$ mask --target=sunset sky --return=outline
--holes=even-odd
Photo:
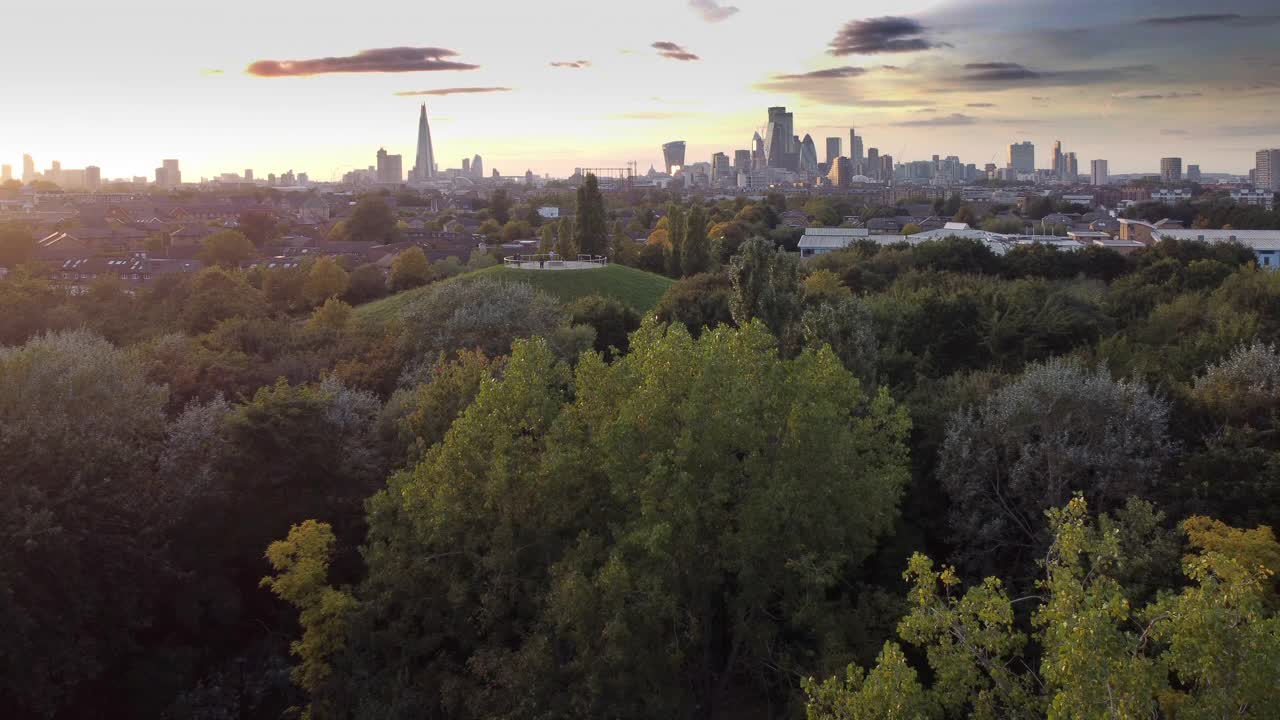
[[[868,145],[903,161],[952,154],[975,164],[1005,163],[1009,142],[1032,139],[1042,168],[1055,138],[1079,156],[1082,173],[1093,158],[1107,158],[1113,173],[1157,171],[1160,156],[1177,155],[1209,172],[1247,172],[1257,148],[1280,146],[1280,11],[1274,0],[1124,2],[1115,0],[776,2],[768,0],[652,0],[637,3],[536,0],[528,2],[365,2],[336,4],[284,0],[211,2],[16,2],[4,10],[7,61],[0,65],[0,161],[21,172],[21,153],[33,154],[39,171],[59,159],[65,168],[99,165],[105,178],[150,174],[163,157],[180,158],[185,181],[251,167],[261,176],[293,169],[323,181],[372,164],[378,147],[404,155],[406,172],[412,163],[418,103],[427,102],[441,169],[477,153],[505,174],[570,172],[577,166],[661,165],[660,143],[684,138],[691,162],[747,146],[771,104],[794,110],[798,135],[812,134],[823,158],[823,139],[857,125]]]

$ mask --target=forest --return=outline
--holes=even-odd
[[[0,285],[0,714],[16,718],[736,718],[834,720],[873,718],[1269,718],[1280,701],[1280,543],[1280,274],[1262,270],[1242,245],[1164,241],[1132,254],[1023,245],[999,256],[980,242],[953,239],[884,246],[868,242],[801,262],[769,204],[743,201],[664,207],[660,237],[636,248],[607,236],[604,212],[587,212],[587,235],[622,262],[675,280],[653,307],[606,294],[556,293],[482,270],[492,259],[428,263],[419,251],[398,257],[390,275],[321,258],[295,267],[242,269],[210,248],[208,268],[134,290],[108,278],[70,296],[37,271],[19,268]],[[364,307],[392,292],[395,312]]]

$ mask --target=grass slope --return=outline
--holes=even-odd
[[[621,265],[610,265],[604,268],[583,270],[525,270],[496,266],[458,276],[445,282],[464,282],[477,278],[488,278],[511,282],[524,282],[551,295],[564,303],[593,293],[615,298],[643,314],[654,306],[674,281],[668,278]],[[357,318],[365,322],[383,323],[399,315],[409,303],[432,290],[435,284],[393,295],[358,307],[354,311]]]

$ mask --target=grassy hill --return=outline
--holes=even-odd
[[[497,266],[455,277],[446,282],[465,282],[478,278],[489,278],[512,282],[522,282],[544,291],[565,303],[587,295],[597,294],[618,299],[643,314],[654,306],[673,281],[669,278],[620,265],[610,265],[600,269],[547,271],[525,270]],[[373,322],[384,322],[400,314],[409,303],[431,290],[433,286],[428,286],[397,294],[357,307],[354,313],[358,319]]]

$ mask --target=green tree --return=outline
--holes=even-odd
[[[350,285],[350,279],[348,274],[332,257],[324,256],[318,259],[312,264],[302,288],[303,296],[311,307],[319,306],[331,298],[336,298],[346,293]]]
[[[270,211],[262,210],[248,210],[240,213],[237,224],[240,231],[257,247],[262,247],[279,236],[280,230],[275,217]]]
[[[574,216],[573,239],[579,253],[594,255],[604,255],[608,248],[608,227],[604,201],[598,186],[598,180],[594,174],[588,174],[583,183],[577,190],[576,201],[576,211]]]
[[[689,275],[701,273],[711,270],[711,249],[707,234],[707,222],[705,210],[700,206],[694,206],[689,212],[685,222],[685,229],[681,250],[680,268],[682,275]]]
[[[668,206],[668,213],[665,219],[667,223],[667,241],[665,249],[665,267],[667,275],[674,278],[680,278],[684,274],[681,265],[684,253],[684,239],[688,228],[683,209],[674,203]]]
[[[433,270],[424,252],[420,247],[415,246],[403,251],[393,259],[389,279],[390,287],[393,292],[398,292],[422,286],[430,282],[433,276]]]
[[[395,213],[385,199],[378,195],[366,194],[359,199],[350,216],[345,221],[342,239],[377,244],[388,244],[400,241],[401,233]]]
[[[587,325],[593,328],[595,332],[594,349],[609,359],[627,352],[629,348],[629,334],[640,327],[640,316],[628,306],[619,300],[598,295],[590,295],[579,298],[568,305],[567,312],[572,325]]]
[[[33,257],[36,247],[36,239],[31,230],[24,225],[13,223],[0,224],[0,267],[12,269],[27,262]]]
[[[208,266],[217,266],[227,268],[238,268],[251,258],[254,252],[253,244],[242,233],[231,230],[224,230],[212,234],[203,241],[202,247],[198,255],[199,259]]]
[[[663,294],[653,312],[661,323],[682,323],[694,337],[699,337],[706,328],[714,328],[720,325],[733,325],[733,316],[731,310],[732,286],[728,276],[722,273],[687,276],[677,281]]]
[[[772,243],[761,238],[753,238],[745,243],[731,262],[729,273],[733,289],[731,311],[735,321],[740,327],[752,319],[760,319],[778,339],[785,352],[794,351],[801,309],[798,263],[795,258],[779,251]]]
[[[549,223],[542,226],[539,235],[539,254],[547,255],[555,249],[555,232],[552,225]]]
[[[307,323],[307,328],[313,332],[328,333],[335,333],[344,330],[350,322],[353,312],[351,306],[341,300],[336,296],[330,296],[319,306],[313,312]]]
[[[380,267],[373,264],[364,264],[357,267],[350,273],[349,286],[344,298],[349,303],[355,305],[371,301],[384,296],[387,292],[387,278]]]
[[[490,194],[489,205],[492,217],[498,225],[505,225],[511,220],[510,215],[510,211],[511,203],[506,190],[504,188],[498,187]]]
[[[236,317],[249,318],[263,316],[266,311],[265,299],[260,291],[248,284],[242,273],[226,270],[217,266],[203,269],[192,278],[185,289],[184,298],[181,305],[180,317],[183,327],[193,333],[207,332],[221,321]]]

